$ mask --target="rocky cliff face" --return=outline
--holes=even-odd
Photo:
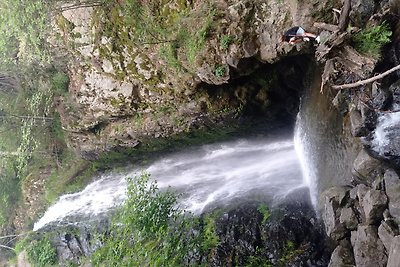
[[[184,2],[171,0],[163,8],[161,13],[149,13],[156,20],[165,20],[169,28],[178,29],[167,36],[175,43],[155,41],[148,43],[141,41],[136,29],[126,24],[126,16],[118,3],[102,7],[84,7],[65,11],[54,21],[59,38],[52,41],[57,46],[67,48],[68,70],[70,78],[69,97],[61,98],[58,105],[64,127],[69,133],[70,144],[86,158],[96,158],[99,153],[119,147],[134,147],[148,139],[163,137],[212,124],[237,115],[257,101],[263,112],[269,107],[271,87],[278,87],[272,71],[256,77],[248,76],[263,66],[268,66],[290,55],[309,53],[312,46],[291,46],[280,42],[281,34],[294,25],[301,25],[311,32],[317,30],[311,26],[315,20],[322,19],[327,22],[332,19],[331,8],[341,3],[333,1],[263,1],[255,3],[251,1],[198,1]],[[240,77],[247,77],[247,81],[237,82]],[[152,30],[147,30],[147,34],[153,35]],[[179,37],[185,34],[192,38]],[[183,43],[176,43],[181,38]],[[286,96],[290,98],[291,91]]]
[[[96,158],[100,153],[122,147],[135,147],[151,139],[165,137],[197,128],[210,126],[245,112],[255,112],[272,117],[283,112],[288,114],[297,109],[299,93],[298,88],[304,87],[305,80],[298,76],[312,60],[308,57],[295,57],[312,53],[313,47],[307,44],[292,46],[280,42],[281,34],[293,25],[301,25],[311,32],[318,31],[311,26],[317,21],[334,24],[333,7],[341,7],[341,1],[276,1],[217,1],[210,3],[203,1],[167,1],[161,16],[171,23],[172,28],[184,9],[186,15],[180,21],[190,36],[191,31],[203,33],[203,39],[175,43],[179,36],[171,34],[171,40],[148,43],[138,40],[135,29],[124,26],[123,20],[125,16],[117,4],[102,8],[87,7],[64,11],[57,19],[55,26],[62,38],[52,43],[68,47],[69,97],[59,98],[58,107],[64,127],[69,133],[70,144],[82,155],[88,158]],[[397,222],[400,218],[399,185],[399,151],[397,115],[390,112],[399,108],[399,75],[395,73],[381,83],[354,92],[348,91],[335,92],[334,104],[341,113],[347,130],[364,145],[353,164],[353,177],[339,177],[352,182],[328,189],[322,195],[322,213],[326,232],[336,246],[329,266],[395,266],[399,262],[396,252],[400,246]],[[357,54],[348,47],[342,47],[327,55],[323,62],[336,57],[341,68],[335,75],[335,82],[342,83],[353,77],[363,78],[384,67]],[[387,1],[353,1],[352,21],[357,26],[363,26],[375,10],[382,8]],[[384,61],[394,65],[399,63],[398,43],[394,42]],[[362,64],[348,65],[355,56]],[[230,258],[235,256],[233,247],[225,256]],[[393,19],[383,12],[380,18]],[[285,103],[277,107],[272,102]],[[223,240],[229,245],[230,236]],[[245,249],[254,250],[254,246],[249,246]],[[376,109],[382,111],[377,117]],[[175,45],[171,49],[166,43]]]
[[[374,83],[337,93],[335,104],[349,122],[348,131],[363,145],[353,163],[351,177],[338,177],[350,182],[341,184],[341,186],[328,188],[321,195],[321,209],[327,235],[333,240],[336,246],[328,266],[398,266],[399,260],[397,251],[399,246],[399,190],[400,180],[398,175],[400,168],[398,157],[399,144],[398,139],[399,130],[398,125],[397,105],[399,98],[397,93],[400,76],[398,71],[384,78],[380,83]],[[399,51],[398,42],[395,41],[386,47],[386,53],[382,63],[376,66],[375,71],[382,72],[383,64],[385,69],[398,65]],[[393,39],[397,40],[398,24],[395,20],[392,25],[395,35]],[[392,14],[398,14],[397,5],[394,1],[390,9]],[[391,14],[383,18],[392,22]],[[348,72],[355,74],[355,70]]]

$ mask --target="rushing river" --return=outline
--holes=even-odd
[[[134,177],[144,171],[151,174],[152,178],[156,180],[160,188],[170,187],[183,195],[179,203],[184,209],[197,213],[223,205],[252,201],[263,200],[271,205],[278,204],[288,194],[294,190],[304,186],[307,182],[303,181],[300,164],[294,146],[294,142],[289,134],[264,137],[256,137],[206,145],[190,149],[184,152],[168,154],[143,168],[134,167],[122,172],[110,172],[102,175],[80,192],[62,196],[44,215],[34,226],[35,231],[50,223],[68,224],[79,218],[83,221],[103,214],[121,204],[125,198],[126,182],[126,177]]]

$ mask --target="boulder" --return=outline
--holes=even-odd
[[[358,110],[352,110],[349,115],[350,119],[351,133],[354,137],[359,137],[364,136],[367,134],[365,126],[362,119],[361,114]]]
[[[349,195],[350,188],[345,186],[335,186],[327,189],[322,193],[322,198],[326,198],[330,201],[331,200],[333,200],[341,206],[344,206],[346,202]]]
[[[351,230],[355,230],[356,229],[359,222],[354,211],[351,207],[347,208],[343,208],[341,211],[340,217],[339,219],[340,223],[344,225],[347,229]]]
[[[399,230],[398,226],[394,220],[388,220],[382,222],[378,229],[378,235],[380,239],[384,245],[387,251],[389,251],[392,243],[392,239],[396,236],[399,235]]]
[[[352,9],[350,13],[350,18],[352,25],[357,26],[355,27],[360,27],[364,26],[367,21],[373,13],[374,11],[375,6],[375,2],[372,0],[353,0],[351,1]]]
[[[347,231],[345,227],[339,220],[340,213],[340,209],[337,204],[334,200],[329,200],[329,198],[325,197],[324,205],[323,206],[322,217],[324,222],[326,234],[331,238],[334,240],[340,240],[346,235]]]
[[[356,266],[369,267],[385,267],[387,262],[387,257],[385,252],[385,248],[382,242],[378,237],[377,232],[377,227],[369,225],[359,225],[357,231],[353,231],[351,234],[351,241],[353,248],[355,262]]]
[[[355,187],[356,189],[356,196],[358,199],[360,203],[362,203],[364,198],[364,197],[368,191],[369,190],[369,186],[368,188],[367,186],[363,184],[360,184]]]
[[[374,181],[377,176],[379,170],[382,163],[377,159],[374,158],[369,155],[365,149],[362,149],[357,156],[353,163],[353,174],[359,178],[360,180],[370,184]]]
[[[354,258],[353,251],[351,244],[348,240],[345,239],[340,241],[340,244],[336,247],[331,256],[331,258],[328,267],[351,267],[355,266],[355,262]]]
[[[388,261],[387,266],[388,267],[399,267],[400,265],[400,236],[395,236],[397,237],[394,237],[390,248]]]
[[[388,204],[389,210],[392,216],[399,220],[400,220],[400,181],[399,176],[393,169],[389,169],[384,173],[385,190],[388,197]]]
[[[383,216],[383,211],[386,209],[387,205],[387,197],[383,191],[372,189],[370,189],[365,195],[362,204],[365,216],[366,222],[368,224],[374,224],[378,223],[382,220]]]

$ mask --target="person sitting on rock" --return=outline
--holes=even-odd
[[[293,27],[286,31],[282,37],[282,41],[288,42],[290,44],[294,44],[305,41],[310,41],[310,38],[314,39],[318,44],[320,41],[320,37],[314,34],[306,32],[302,27],[298,26],[294,27]]]

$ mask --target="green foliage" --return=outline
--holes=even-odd
[[[279,257],[279,262],[281,265],[285,265],[295,257],[303,252],[301,249],[296,249],[295,243],[289,240],[288,240],[285,245],[283,249],[283,251],[280,258]]]
[[[224,35],[224,37],[223,35],[220,41],[220,47],[222,50],[226,50],[230,47],[229,46],[233,41],[234,40],[232,36],[228,35]]]
[[[8,221],[8,216],[14,206],[11,204],[16,202],[20,194],[20,190],[17,177],[15,176],[15,172],[13,172],[13,168],[12,164],[8,161],[2,161],[2,171],[0,175],[0,185],[1,183],[0,190],[0,226],[5,226]]]
[[[221,77],[225,76],[226,72],[226,67],[223,65],[219,65],[221,66],[217,66],[215,69],[215,74],[217,77]]]
[[[383,24],[368,28],[365,29],[357,33],[353,36],[353,40],[355,48],[360,52],[368,55],[375,58],[379,58],[381,53],[381,47],[391,41],[390,37],[391,37],[392,33],[387,23],[383,23]]]
[[[27,252],[28,260],[36,266],[39,267],[45,267],[51,265],[56,264],[58,260],[57,256],[57,252],[55,248],[52,244],[48,236],[43,236],[40,240],[36,240],[31,243],[27,248]]]
[[[216,228],[215,221],[213,217],[209,215],[205,215],[203,219],[203,226],[201,236],[202,239],[201,244],[201,248],[203,252],[208,253],[213,249],[218,246],[219,242],[219,238],[216,232]]]
[[[257,209],[263,216],[262,224],[265,224],[267,222],[271,215],[270,211],[267,205],[263,203],[264,204],[260,204]]]
[[[127,199],[123,206],[118,210],[115,216],[111,227],[109,236],[105,236],[103,240],[103,246],[92,255],[92,263],[96,266],[182,266],[189,252],[194,250],[196,246],[196,238],[191,231],[191,226],[195,222],[183,216],[183,211],[176,207],[177,196],[170,191],[159,191],[155,182],[149,182],[149,174],[144,174],[128,181]]]
[[[68,90],[69,78],[64,72],[56,72],[52,77],[52,84],[53,90],[57,93],[61,95],[65,94]]]
[[[48,62],[49,56],[45,48],[45,41],[47,30],[48,21],[47,20],[49,11],[47,2],[43,0],[16,0],[10,1],[2,0],[0,3],[2,14],[0,22],[0,29],[2,33],[0,36],[0,59],[2,64],[9,65],[15,63],[15,56],[18,52],[18,61],[29,64],[33,62],[40,63]]]

